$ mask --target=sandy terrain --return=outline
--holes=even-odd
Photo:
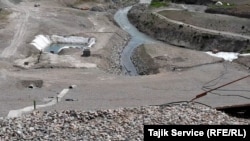
[[[184,71],[169,71],[155,75],[131,77],[107,73],[104,69],[109,69],[109,58],[114,46],[122,46],[126,43],[127,34],[117,27],[113,22],[109,20],[109,13],[75,9],[67,7],[65,1],[58,2],[49,0],[39,1],[40,7],[33,7],[36,1],[30,0],[25,0],[18,4],[11,3],[7,0],[1,0],[5,5],[6,8],[12,10],[5,28],[0,29],[0,35],[1,39],[0,46],[1,55],[0,64],[0,116],[7,116],[10,110],[20,109],[32,105],[34,100],[39,104],[44,104],[50,101],[54,98],[64,89],[72,85],[78,86],[69,90],[67,95],[56,105],[38,110],[55,110],[72,109],[83,110],[112,108],[163,104],[168,102],[181,101],[188,101],[195,97],[199,93],[203,92],[202,87],[208,82],[224,73],[217,85],[223,84],[249,74],[249,71],[237,64],[228,62],[203,65],[201,67],[196,59],[203,60],[207,60],[207,55],[201,55],[197,58],[193,57],[190,66],[193,62],[196,66]],[[97,39],[97,43],[92,49],[94,56],[87,58],[80,57],[81,52],[74,52],[70,54],[60,56],[44,54],[40,63],[26,69],[20,67],[16,67],[16,60],[29,58],[28,61],[34,60],[39,56],[37,51],[30,43],[38,34],[50,35],[54,34],[59,35],[74,35],[94,37]],[[198,100],[214,107],[228,105],[249,103],[249,98],[242,98],[242,96],[249,97],[248,88],[249,90],[250,79],[245,79],[224,89],[238,91],[236,96],[234,91],[219,91],[222,96],[214,95],[209,95]],[[43,80],[42,88],[28,88],[23,83],[27,80]],[[160,44],[159,47],[166,52],[172,52],[172,55],[180,55],[188,53],[188,50],[177,50],[173,47],[164,50]],[[98,66],[93,68],[83,67],[76,67],[80,64],[85,64],[92,63]],[[91,6],[97,4],[89,2],[87,6]],[[72,99],[77,101],[65,101],[68,99]],[[234,95],[225,97],[224,95]],[[210,61],[215,58],[210,58]]]

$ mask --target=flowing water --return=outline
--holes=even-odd
[[[129,21],[127,16],[128,12],[132,7],[133,6],[131,6],[118,10],[114,17],[115,20],[122,29],[130,34],[131,38],[127,45],[124,49],[121,55],[121,60],[122,70],[123,74],[128,75],[134,76],[138,75],[138,74],[134,65],[131,60],[131,57],[133,52],[135,48],[143,44],[150,44],[155,42],[155,40],[137,30]]]

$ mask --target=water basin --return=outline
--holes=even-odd
[[[72,48],[78,48],[83,50],[84,48],[88,48],[86,46],[82,45],[78,45],[74,44],[76,45],[70,44],[52,44],[48,47],[44,48],[43,52],[44,51],[45,52],[57,54],[63,49]]]

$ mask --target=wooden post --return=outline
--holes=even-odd
[[[34,99],[33,103],[34,107],[34,110],[36,110],[36,101]]]

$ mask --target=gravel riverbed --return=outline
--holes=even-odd
[[[48,111],[46,112],[36,111],[19,118],[4,118],[0,119],[0,140],[72,140],[91,140],[95,141],[122,140],[137,141],[143,140],[143,125],[149,125],[153,124],[156,125],[160,124],[169,125],[210,125],[249,125],[250,121],[247,119],[241,119],[229,116],[226,114],[203,105],[192,103],[182,103],[184,104],[161,106],[152,106],[129,108],[124,108],[104,110],[88,111],[78,111],[72,110],[56,112],[58,111]]]

